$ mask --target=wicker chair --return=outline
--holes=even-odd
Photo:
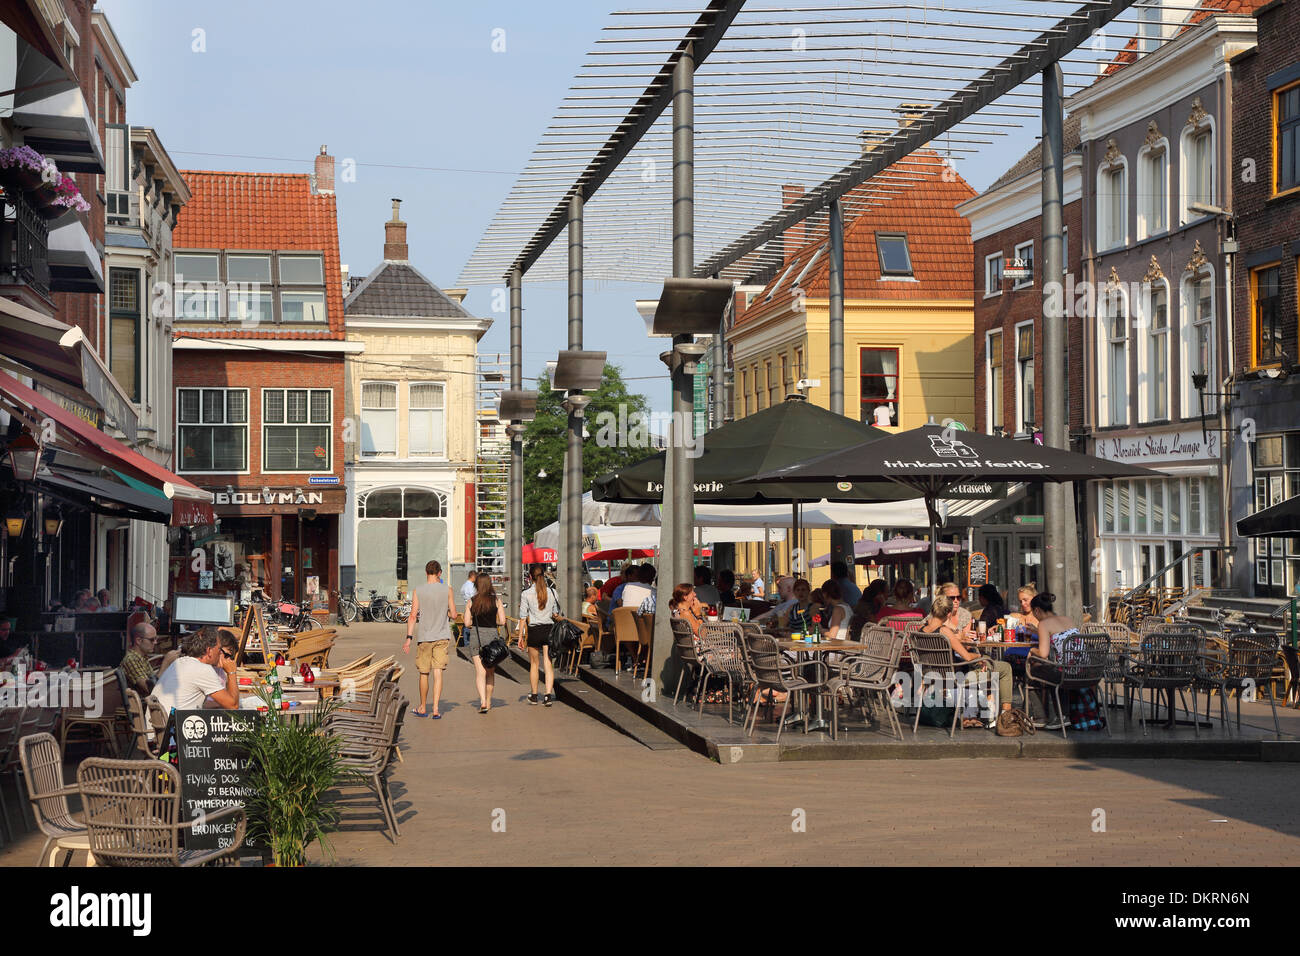
[[[890,698],[890,690],[894,683],[906,639],[905,635],[891,628],[878,625],[867,625],[861,630],[860,641],[867,646],[865,652],[847,656],[839,662],[837,674],[829,681],[833,702],[832,737],[837,736],[838,724],[839,694],[834,692],[842,688],[863,693],[864,713],[873,697],[882,705],[888,716],[892,736],[902,739],[903,733]]]
[[[636,679],[638,667],[642,668],[642,679],[648,677],[649,668],[653,646],[653,635],[655,618],[654,614],[638,614],[634,615],[639,640],[638,655],[633,667],[633,678]]]
[[[1197,670],[1195,686],[1207,692],[1207,720],[1209,715],[1209,690],[1219,691],[1221,702],[1221,719],[1231,733],[1231,725],[1226,718],[1226,695],[1229,690],[1237,690],[1236,715],[1237,733],[1240,734],[1240,705],[1243,692],[1248,688],[1267,689],[1277,738],[1281,739],[1280,725],[1277,717],[1275,696],[1271,683],[1278,650],[1276,640],[1258,634],[1228,633],[1224,642],[1215,642],[1206,647]]]
[[[54,866],[60,852],[66,851],[70,857],[75,850],[89,853],[87,865],[94,865],[94,858],[90,851],[90,841],[84,821],[75,818],[69,808],[67,797],[78,792],[76,786],[64,786],[62,756],[56,739],[49,732],[22,737],[18,746],[29,801],[39,829],[47,837],[38,857],[38,862]]]
[[[825,661],[816,660],[798,664],[792,663],[781,654],[776,640],[765,634],[750,632],[742,633],[746,655],[753,673],[753,681],[758,689],[784,692],[786,696],[777,726],[777,742],[780,738],[792,693],[819,691],[827,686],[831,674]],[[752,736],[755,730],[760,701],[756,696],[747,706],[746,718],[750,723],[748,734]],[[817,676],[800,675],[800,671],[810,671]],[[803,732],[807,732],[807,721]],[[752,707],[752,721],[749,712]]]
[[[696,652],[705,672],[701,684],[699,707],[702,713],[707,694],[707,685],[710,678],[725,680],[728,687],[728,722],[733,722],[734,703],[738,691],[742,694],[751,681],[742,644],[742,630],[736,622],[705,622],[701,627]]]
[[[231,862],[242,845],[247,824],[243,807],[225,807],[193,820],[183,820],[180,773],[168,763],[157,760],[131,760],[88,758],[77,769],[77,789],[81,797],[91,851],[97,864],[112,866],[169,866],[192,867],[220,861]],[[217,849],[183,849],[181,836],[201,819],[205,825],[229,818],[237,821],[229,846]]]
[[[397,736],[403,723],[408,701],[404,696],[394,696],[386,699],[375,720],[343,723],[334,714],[324,725],[325,732],[341,739],[342,764],[354,774],[354,779],[341,782],[340,789],[364,785],[376,795],[391,840],[395,843],[400,833],[393,802],[386,775],[397,746]]]
[[[674,618],[670,622],[674,644],[673,645],[679,666],[679,677],[674,697],[674,705],[677,705],[683,680],[688,670],[692,671],[692,686],[698,680],[701,664],[696,652],[696,641],[695,636],[688,622]]]
[[[641,637],[638,627],[635,609],[628,607],[621,607],[613,610],[612,617],[614,624],[613,650],[616,674],[621,671],[620,646],[627,644],[635,645],[633,661],[634,670],[641,647]]]
[[[978,658],[968,661],[956,661],[947,638],[940,634],[915,630],[905,635],[915,678],[913,692],[918,698],[923,689],[925,675],[933,674],[939,677],[942,685],[946,686],[950,681],[954,682],[959,674],[965,674],[984,658]],[[953,722],[949,732],[952,738],[960,722],[961,704],[959,700],[954,702]],[[918,730],[921,708],[918,703],[913,729],[914,737]]]
[[[1186,709],[1182,693],[1184,689],[1190,689],[1193,696],[1193,731],[1199,736],[1199,721],[1194,717],[1197,713],[1195,681],[1204,651],[1204,639],[1199,629],[1175,633],[1161,631],[1149,633],[1142,637],[1139,644],[1121,655],[1124,666],[1125,714],[1130,713],[1130,691],[1136,689],[1140,696],[1142,691],[1151,690],[1156,693],[1167,691],[1171,696],[1176,690]],[[1143,735],[1147,733],[1145,715],[1139,712]]]
[[[1105,680],[1111,661],[1111,638],[1105,633],[1080,631],[1076,636],[1063,642],[1060,657],[1049,661],[1045,661],[1032,652],[1026,657],[1026,711],[1029,707],[1029,689],[1037,685],[1045,694],[1048,689],[1053,691],[1062,737],[1067,738],[1066,726],[1069,721],[1062,704],[1061,691],[1096,689]],[[1109,736],[1113,736],[1108,717],[1104,722]]]
[[[1103,690],[1105,707],[1109,707],[1113,701],[1117,706],[1119,698],[1119,689],[1123,684],[1123,665],[1122,656],[1132,647],[1136,645],[1137,637],[1126,625],[1114,622],[1103,623],[1092,622],[1082,625],[1079,629],[1081,634],[1090,635],[1094,634],[1107,636],[1109,645],[1105,670],[1101,686]]]
[[[114,756],[121,754],[117,733],[118,720],[117,712],[123,705],[121,686],[116,672],[109,672],[104,678],[100,698],[97,705],[98,713],[93,713],[91,709],[83,707],[64,707],[60,737],[60,750],[66,752],[70,732],[77,728],[85,728],[88,732],[86,740],[92,742],[102,741],[107,744]],[[83,672],[82,679],[88,676]]]
[[[127,688],[124,693],[127,711],[130,717],[132,743],[125,756],[132,757],[137,748],[143,751],[148,757],[159,758],[165,743],[162,730],[166,725],[167,716],[163,711],[161,706],[152,696],[143,700],[133,688]]]

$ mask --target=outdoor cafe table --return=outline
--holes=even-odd
[[[777,644],[780,650],[801,654],[825,653],[830,652],[849,653],[868,650],[867,644],[841,639],[823,639],[818,642],[814,642],[778,639]],[[817,695],[817,711],[815,719],[808,721],[805,714],[806,730],[824,729],[830,725],[824,718],[821,694]]]

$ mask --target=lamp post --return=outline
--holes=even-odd
[[[25,483],[33,481],[39,466],[42,448],[25,427],[22,434],[9,443],[8,450],[9,463],[14,476],[17,481]]]

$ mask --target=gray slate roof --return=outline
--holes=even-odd
[[[991,185],[986,192],[995,190],[1006,184],[1032,172],[1038,171],[1041,166],[1041,144],[1035,146]],[[1081,137],[1080,131],[1081,123],[1079,116],[1067,116],[1062,129],[1064,154],[1068,154],[1075,151],[1080,147]]]
[[[356,287],[345,301],[345,315],[433,317],[446,318],[474,318],[463,306],[448,296],[414,267],[406,263],[384,261]]]

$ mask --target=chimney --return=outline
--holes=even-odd
[[[895,110],[900,119],[900,129],[904,130],[927,118],[929,113],[932,108],[932,104],[926,103],[900,103]]]
[[[881,129],[869,129],[861,130],[858,137],[862,144],[861,153],[865,156],[888,142],[893,135],[892,131]]]
[[[313,193],[317,194],[334,195],[335,167],[335,159],[327,153],[327,146],[321,145],[319,154],[315,158]]]
[[[399,216],[400,199],[394,198],[392,202],[392,219],[385,223],[385,231],[384,256],[385,261],[408,262],[407,225]]]
[[[804,222],[800,222],[787,230],[783,237],[784,263],[788,264],[805,241],[806,231]],[[782,189],[782,209],[790,206],[804,195],[805,191],[803,185],[793,184],[783,184]]]

